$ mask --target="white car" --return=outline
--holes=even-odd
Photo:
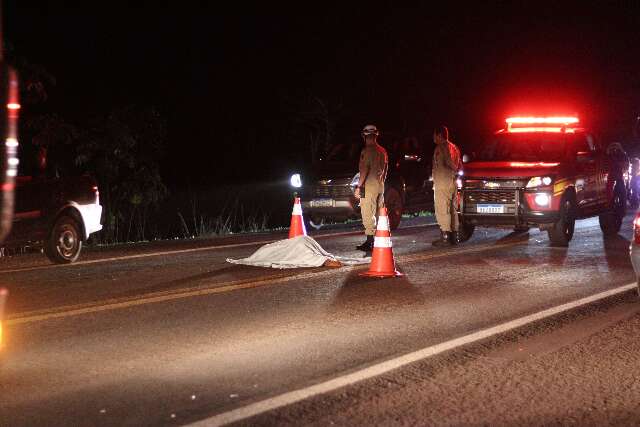
[[[636,276],[638,283],[638,293],[640,296],[640,209],[636,214],[633,224],[633,237],[631,241],[630,248],[630,255],[632,263]]]

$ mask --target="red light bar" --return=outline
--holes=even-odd
[[[509,129],[510,134],[511,133],[518,133],[539,132],[553,132],[558,133],[562,132],[563,129],[559,127],[524,127],[522,128],[513,128]]]
[[[576,117],[510,117],[506,119],[506,124],[571,124],[579,123],[579,119]]]
[[[519,133],[538,132],[565,133],[575,133],[575,130],[571,128],[549,127],[522,127],[520,128],[509,128],[508,131],[510,133]]]
[[[560,163],[537,162],[536,162],[511,162],[510,166],[513,167],[554,167],[559,165]]]

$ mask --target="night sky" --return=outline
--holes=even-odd
[[[395,4],[364,2],[357,5],[318,3],[243,5],[234,9],[210,2],[150,2],[131,7],[125,3],[61,2],[5,1],[5,36],[19,54],[46,68],[58,81],[45,108],[75,121],[128,104],[156,106],[168,124],[168,146],[162,172],[169,184],[210,181],[228,182],[239,179],[274,179],[306,160],[305,141],[292,141],[291,127],[308,99],[316,96],[337,109],[335,142],[357,138],[360,127],[372,121],[385,132],[427,135],[436,124],[445,123],[452,129],[453,139],[464,147],[477,142],[489,131],[499,127],[506,115],[516,113],[578,113],[582,120],[617,139],[629,138],[632,121],[640,109],[640,7],[585,7],[582,3],[530,2],[491,2],[470,8],[463,2],[447,7],[403,7]]]

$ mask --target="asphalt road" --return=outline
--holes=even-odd
[[[628,217],[619,236],[604,240],[596,220],[579,221],[570,248],[549,248],[546,233],[513,234],[503,230],[479,229],[469,243],[445,251],[429,246],[438,230],[423,223],[397,231],[393,238],[397,265],[406,275],[400,279],[367,279],[357,276],[365,267],[276,271],[228,264],[224,259],[248,256],[264,242],[280,238],[283,234],[238,237],[216,240],[165,242],[88,251],[78,265],[52,266],[35,254],[0,260],[0,282],[12,292],[8,306],[7,346],[0,375],[0,425],[181,425],[204,420],[210,426],[259,403],[268,410],[278,398],[293,397],[297,402],[240,419],[241,424],[448,425],[637,424],[640,419],[639,303],[633,291],[409,363],[380,374],[366,376],[387,362],[573,301],[630,284],[635,280],[627,254],[632,220]],[[351,257],[361,254],[352,248],[363,238],[346,230],[333,230],[317,240],[330,252]],[[338,388],[325,388],[322,394],[312,393],[317,384],[343,384]]]

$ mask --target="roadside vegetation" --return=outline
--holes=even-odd
[[[97,179],[103,211],[103,230],[91,236],[90,244],[109,244],[179,238],[198,238],[250,232],[260,232],[288,225],[291,206],[291,195],[286,187],[276,183],[239,184],[222,186],[217,183],[168,187],[164,181],[160,169],[161,161],[172,154],[167,153],[167,122],[161,111],[153,106],[143,105],[125,105],[106,112],[86,112],[81,120],[68,120],[63,114],[51,112],[50,96],[56,89],[56,78],[43,67],[17,55],[9,43],[8,57],[18,70],[21,84],[20,157],[20,174],[25,175],[45,175],[51,178],[87,174]],[[36,159],[44,154],[47,158],[46,171]]]

